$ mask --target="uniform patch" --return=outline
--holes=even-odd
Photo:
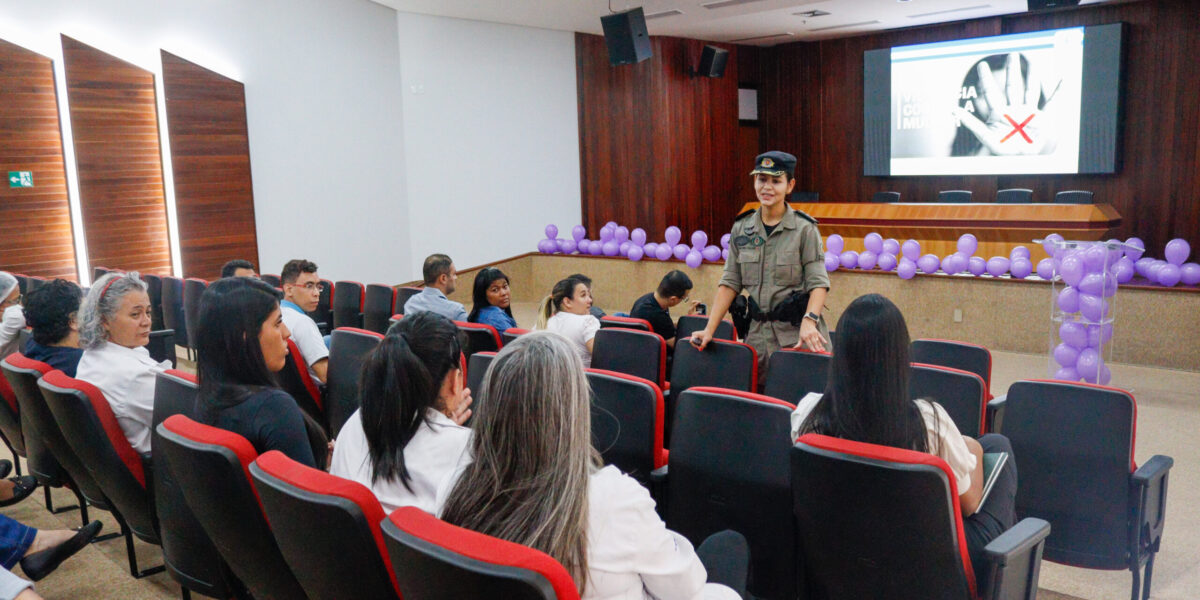
[[[750,244],[751,241],[749,237],[744,235],[738,235],[734,240],[734,244],[739,247],[744,247]]]

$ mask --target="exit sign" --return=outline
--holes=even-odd
[[[31,171],[10,171],[8,174],[8,180],[11,188],[28,188],[33,187],[33,179]]]

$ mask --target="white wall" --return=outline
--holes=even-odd
[[[555,223],[565,237],[581,218],[578,124],[574,37],[572,33],[399,12],[398,21],[404,113],[405,157],[414,273],[419,274],[423,257],[436,251],[450,255],[459,267],[476,265],[535,250],[546,224]]]

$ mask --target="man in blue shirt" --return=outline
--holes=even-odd
[[[422,292],[410,298],[404,305],[404,314],[407,316],[421,312],[434,312],[455,321],[467,321],[468,313],[462,304],[446,298],[456,290],[457,271],[451,258],[444,254],[433,254],[426,258],[423,265],[424,288]]]

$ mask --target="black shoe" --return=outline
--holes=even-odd
[[[0,479],[7,477],[13,468],[13,463],[6,459],[2,459],[4,460],[0,460]]]
[[[23,500],[33,493],[37,487],[37,479],[29,474],[24,476],[8,478],[15,484],[12,490],[12,497],[6,500],[0,500],[0,507],[4,507],[16,504]]]
[[[102,527],[102,521],[93,521],[87,525],[78,529],[75,535],[59,545],[28,555],[20,560],[20,564],[25,574],[33,581],[39,581],[53,571],[64,561],[86,546],[98,534]]]

